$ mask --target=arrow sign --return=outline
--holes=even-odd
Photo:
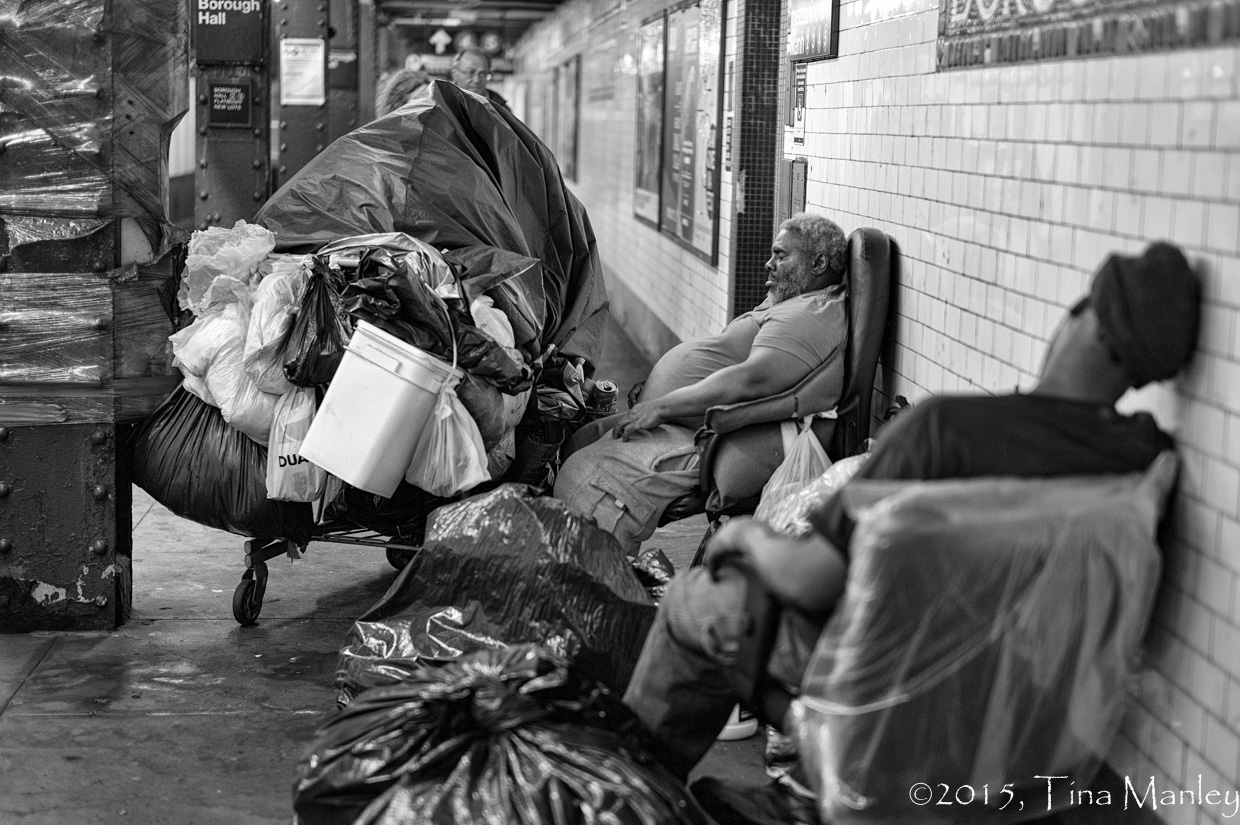
[[[428,40],[434,47],[436,54],[443,54],[448,46],[452,43],[453,39],[451,35],[444,29],[440,27]]]

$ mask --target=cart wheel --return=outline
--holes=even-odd
[[[251,626],[255,624],[261,612],[266,580],[266,564],[259,563],[253,567],[247,569],[234,593],[233,602],[233,614],[236,621],[242,626]]]
[[[399,571],[404,569],[417,553],[416,549],[404,548],[388,547],[385,552],[388,563],[394,568]]]

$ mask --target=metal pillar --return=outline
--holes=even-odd
[[[0,378],[0,632],[46,629],[109,629],[124,621],[131,609],[130,476],[124,434],[177,384],[165,352],[172,321],[165,307],[183,249],[177,229],[167,224],[167,137],[187,104],[188,23],[184,3],[143,0],[77,0],[71,16],[57,3],[20,4],[6,13],[0,73],[5,78],[0,115]]]
[[[194,225],[201,230],[213,225],[232,226],[239,220],[250,220],[269,195],[270,115],[268,85],[267,3],[240,3],[235,9],[220,11],[193,11],[196,90],[196,152]]]
[[[328,143],[356,128],[360,122],[360,105],[359,82],[360,77],[359,46],[359,15],[358,0],[330,0],[331,37],[329,44],[328,69]]]
[[[326,146],[329,136],[327,81],[329,22],[328,0],[279,0],[272,12],[273,33],[272,46],[272,93],[273,123],[277,124],[278,132],[274,134],[272,192],[283,185]]]

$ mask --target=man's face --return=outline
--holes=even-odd
[[[801,294],[806,291],[813,277],[810,260],[802,250],[799,237],[782,229],[776,237],[772,245],[772,255],[765,265],[768,276],[766,286],[774,302],[778,303]]]
[[[485,96],[490,73],[484,58],[474,53],[465,54],[450,71],[453,82],[461,89]]]

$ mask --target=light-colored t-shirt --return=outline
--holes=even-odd
[[[829,358],[835,357],[842,372],[844,350],[848,332],[845,289],[841,284],[827,289],[812,291],[772,305],[769,298],[753,310],[735,318],[719,334],[681,343],[664,354],[654,366],[641,393],[640,401],[655,400],[672,391],[695,383],[723,368],[744,362],[754,347],[767,347],[791,355],[803,366],[783,377],[783,388],[790,388]],[[694,428],[702,423],[698,422],[677,422]]]

